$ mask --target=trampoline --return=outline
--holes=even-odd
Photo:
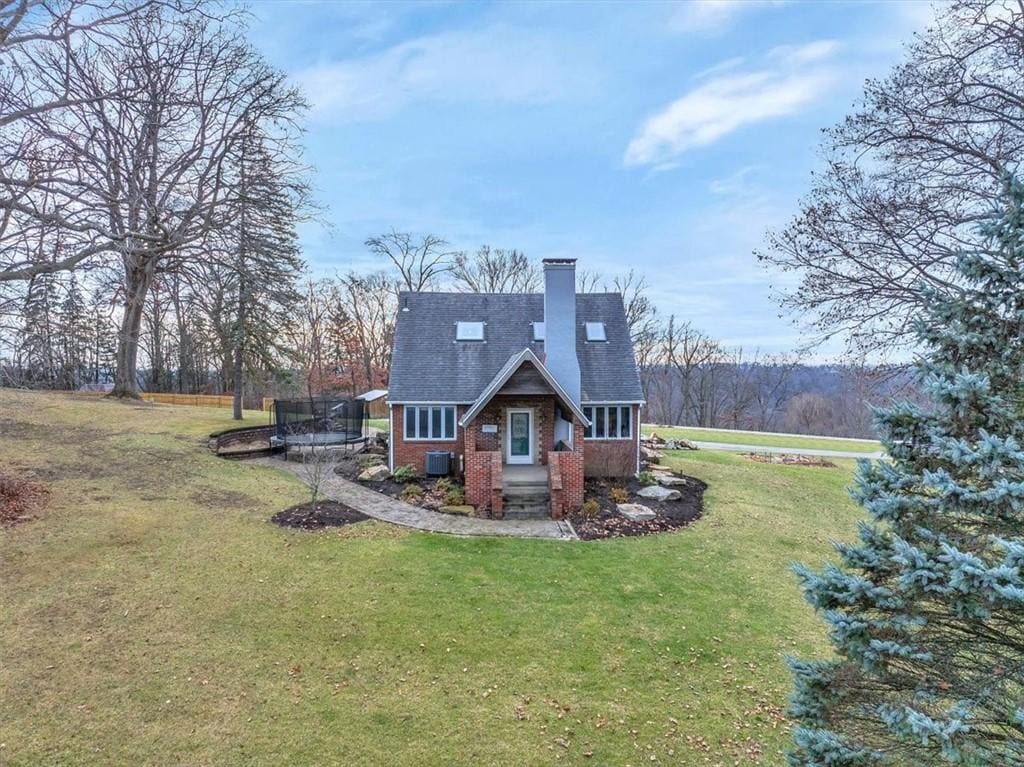
[[[274,407],[276,433],[271,443],[278,447],[284,447],[286,455],[290,448],[305,450],[318,448],[351,449],[365,445],[368,440],[368,408],[363,400],[319,397],[299,400],[275,400]]]
[[[284,435],[284,443],[289,446],[303,446],[307,447],[322,446],[344,445],[364,441],[363,435],[357,432],[340,431],[342,432],[318,432],[303,434]]]

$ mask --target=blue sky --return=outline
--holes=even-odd
[[[328,225],[310,224],[301,231],[305,256],[319,274],[374,266],[362,243],[366,237],[392,229],[442,235],[460,250],[486,245],[524,250],[531,257],[573,256],[582,267],[611,275],[633,267],[648,278],[658,307],[733,345],[770,352],[792,349],[805,338],[770,298],[781,277],[762,268],[752,255],[767,228],[781,226],[793,215],[817,166],[820,131],[846,115],[867,77],[884,75],[900,58],[903,45],[932,15],[927,2],[774,2],[612,3],[484,3],[348,4],[321,2],[256,2],[253,35],[258,47],[303,85],[313,106],[308,122],[307,151]],[[842,347],[836,342],[817,353],[824,359]]]

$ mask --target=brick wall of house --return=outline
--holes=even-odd
[[[481,511],[486,510],[490,504],[491,472],[492,463],[491,458],[492,453],[487,451],[471,451],[466,453],[465,468],[465,478],[464,476],[466,502]]]
[[[405,465],[412,465],[421,473],[425,473],[426,461],[426,453],[430,451],[442,451],[456,453],[452,468],[455,474],[461,474],[460,466],[463,454],[464,437],[463,428],[456,423],[456,440],[406,441],[404,437],[404,406],[396,405],[391,408],[391,425],[390,438],[393,442],[393,469]],[[456,420],[461,419],[466,407],[461,405],[456,407]]]
[[[582,506],[584,499],[584,470],[586,443],[583,435],[584,429],[582,424],[576,420],[574,424],[573,440],[577,450],[573,452],[559,452],[562,472],[563,492],[563,501],[567,511],[576,511]]]
[[[551,494],[552,517],[559,520],[566,514],[576,511],[582,506],[584,498],[584,449],[583,426],[577,421],[574,425],[573,442],[578,448],[572,452],[560,452],[550,451],[549,464],[551,472],[549,476],[549,487]]]
[[[627,440],[605,440],[595,439],[585,440],[584,447],[586,476],[631,476],[637,472],[637,452],[640,426],[639,419],[639,406],[633,405],[631,421],[633,425],[632,438]]]

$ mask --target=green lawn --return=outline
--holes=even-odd
[[[647,435],[653,432],[664,438],[680,438],[696,441],[757,446],[767,446],[785,448],[833,450],[866,453],[873,453],[883,450],[879,442],[825,437],[783,436],[766,433],[685,427],[653,426],[645,423],[642,428],[642,434]]]
[[[367,420],[370,427],[383,431],[390,431],[390,425],[387,418],[372,418]]]
[[[273,512],[304,497],[298,481],[282,472],[216,458],[204,447],[207,432],[230,424],[227,410],[136,405],[0,390],[0,465],[26,471],[52,485],[52,505],[45,517],[0,532],[3,619],[0,623],[0,763],[8,765],[73,764],[304,765],[779,764],[788,733],[781,714],[789,684],[782,655],[826,652],[823,627],[806,606],[788,570],[791,560],[821,561],[832,537],[850,538],[858,512],[846,495],[852,461],[835,470],[767,465],[724,453],[671,454],[668,461],[710,483],[706,518],[670,535],[593,543],[457,538],[411,532],[372,522],[323,533],[283,531],[266,521]]]

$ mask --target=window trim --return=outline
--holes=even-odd
[[[402,421],[403,425],[402,436],[404,442],[455,442],[458,438],[458,418],[457,407],[453,405],[437,403],[415,405],[403,405],[403,412]],[[432,431],[434,409],[441,409],[441,435],[436,437],[428,436],[420,436],[421,415],[419,411],[427,411],[427,432]],[[412,412],[412,422],[414,426],[415,436],[408,436],[410,412]],[[451,427],[452,437],[444,437],[447,427]]]
[[[591,426],[584,428],[584,439],[588,441],[633,441],[635,432],[635,428],[632,410],[634,404],[592,404],[587,404],[583,406],[584,415],[591,421]],[[616,408],[616,436],[609,436],[608,431],[609,418],[608,413],[611,408]],[[623,409],[629,411],[627,418],[629,427],[629,435],[622,436],[622,427],[623,423],[622,414]],[[599,417],[602,428],[603,436],[595,436],[597,431],[597,424]]]

